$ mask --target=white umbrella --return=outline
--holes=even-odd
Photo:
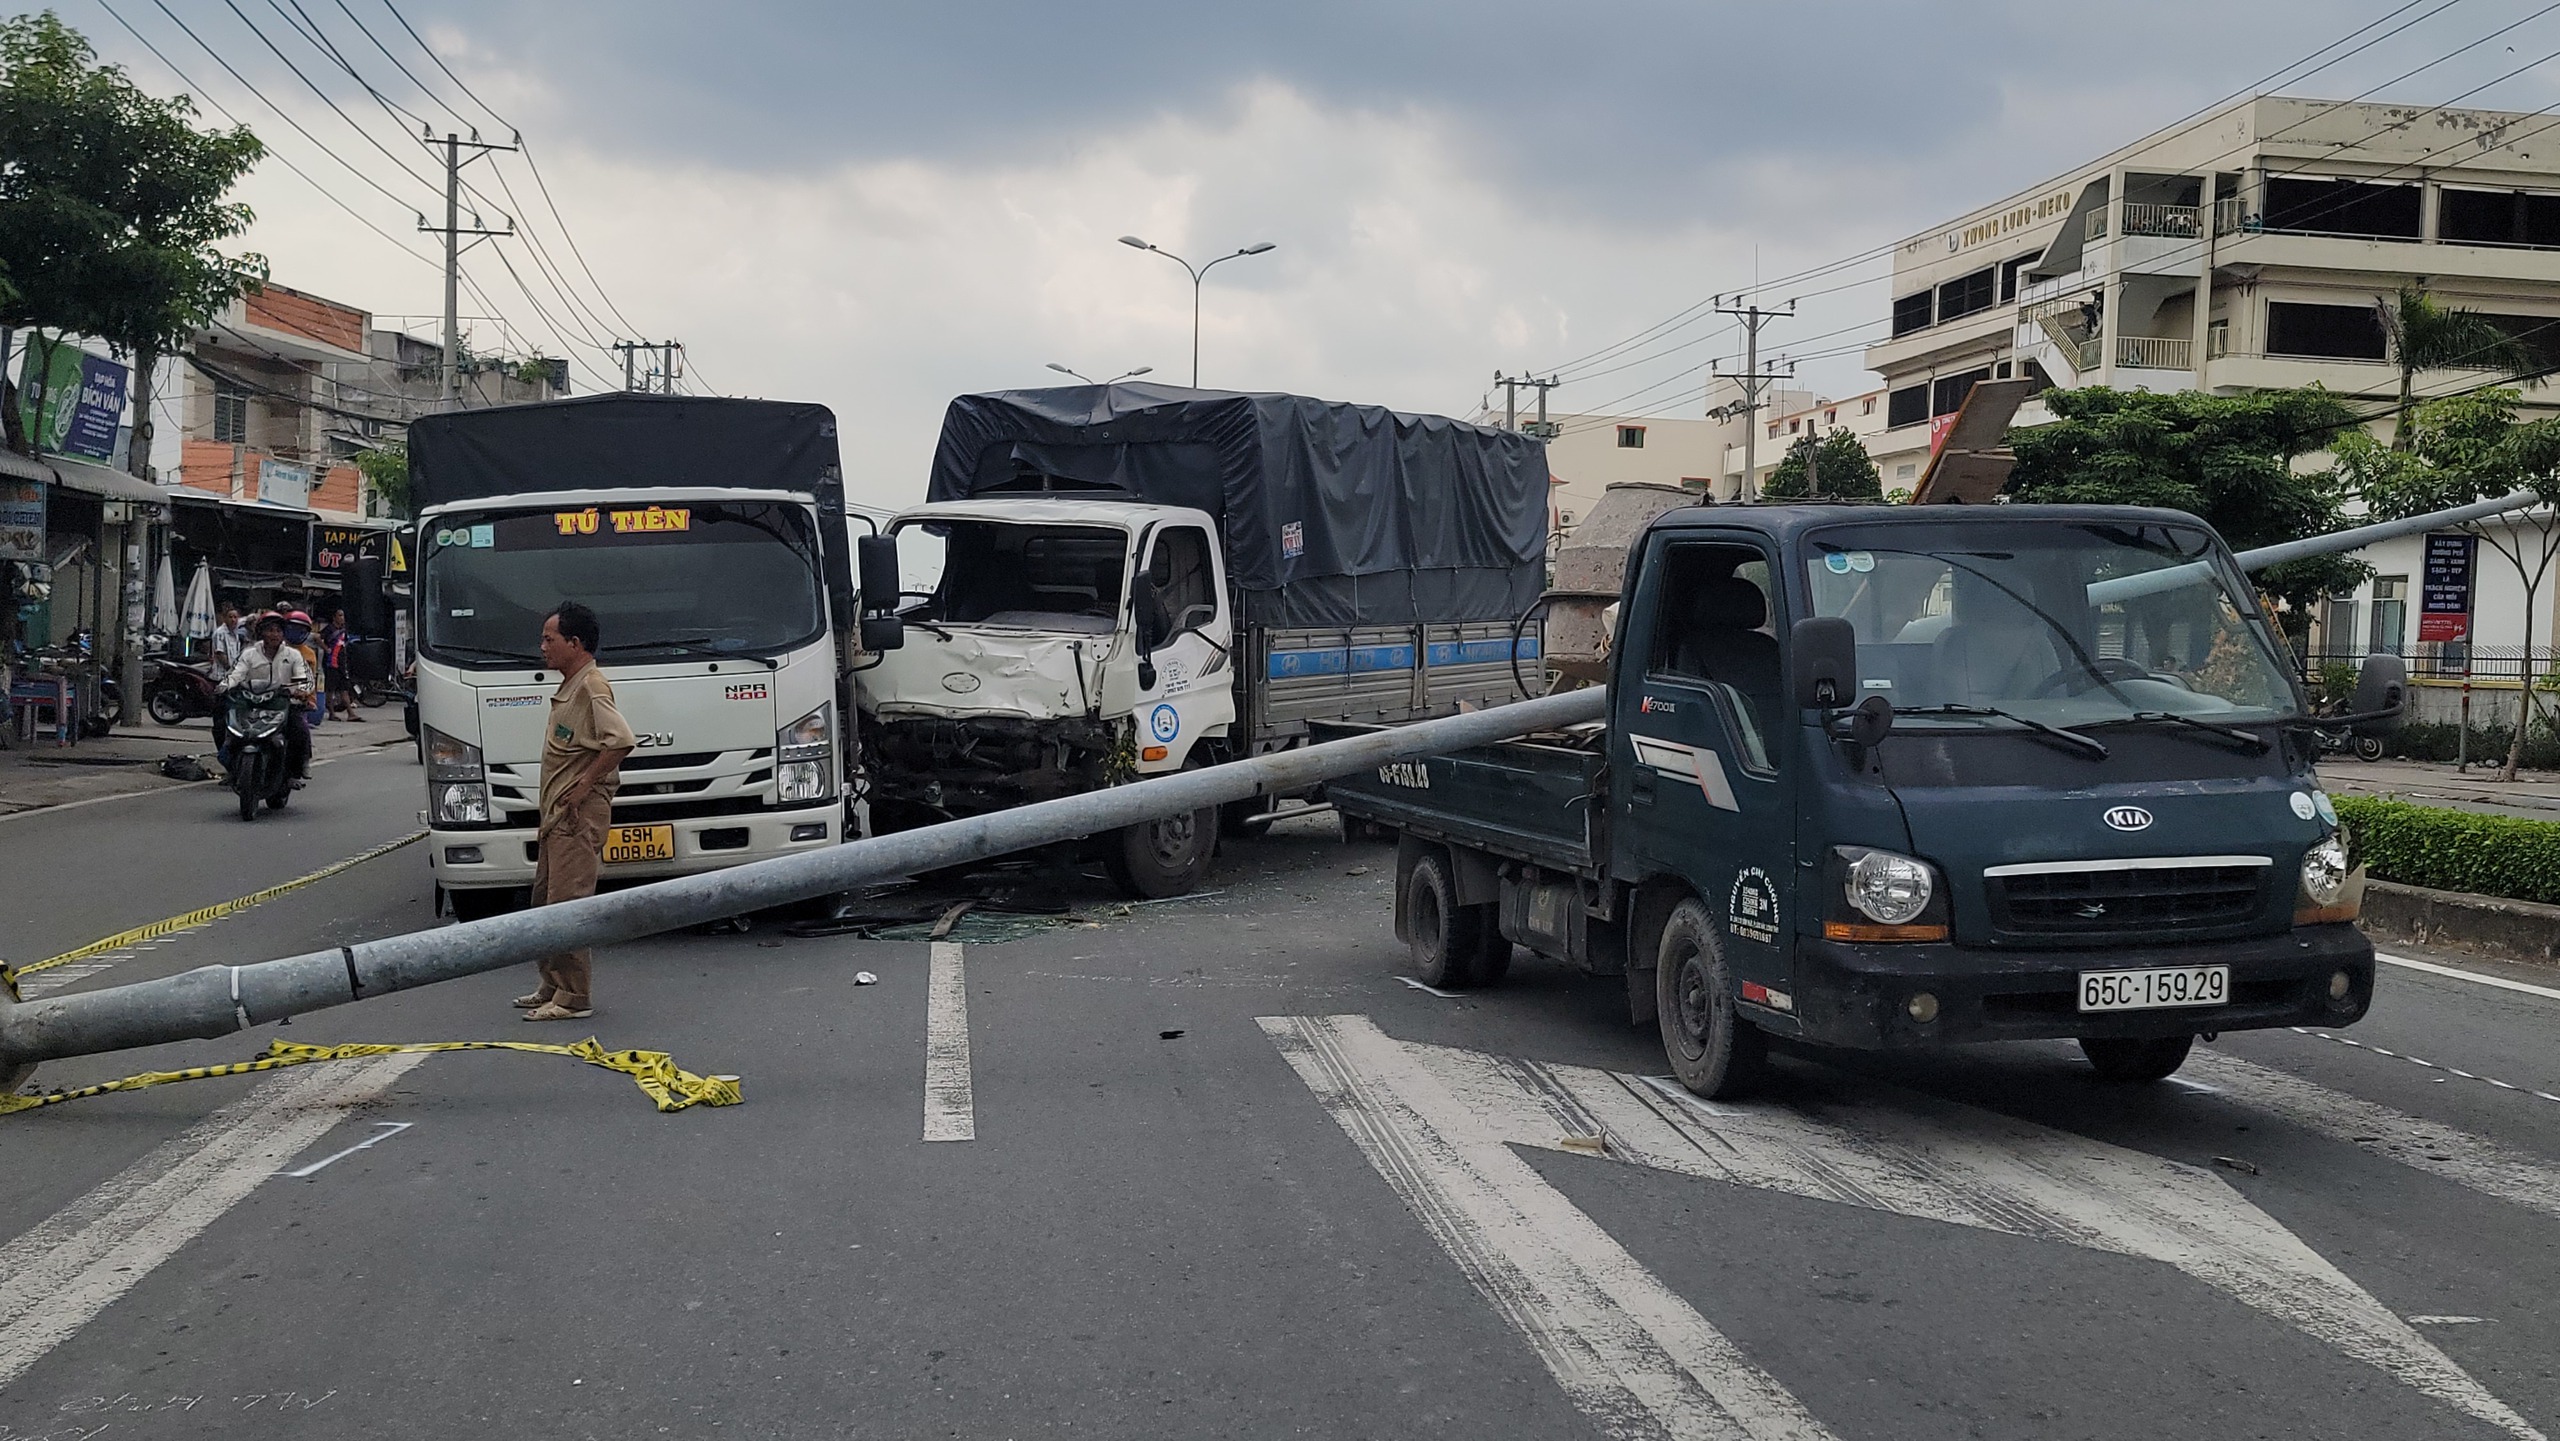
[[[213,633],[216,619],[213,586],[212,568],[208,562],[200,564],[190,581],[180,616],[180,633],[188,640],[205,639]]]
[[[153,589],[150,616],[151,628],[163,634],[173,634],[179,622],[178,606],[172,561],[165,551],[159,561]]]

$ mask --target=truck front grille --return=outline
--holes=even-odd
[[[1995,867],[1985,878],[1992,928],[2006,938],[2043,941],[2113,941],[2166,933],[2243,930],[2262,911],[2271,863],[2262,857],[2200,857],[2101,863],[2059,863],[2050,867]]]

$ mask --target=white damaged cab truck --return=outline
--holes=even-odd
[[[1542,591],[1549,474],[1539,440],[1449,419],[1299,397],[1124,383],[961,396],[948,407],[924,503],[887,523],[908,575],[937,574],[929,590],[901,595],[902,643],[855,676],[871,817],[882,831],[962,817],[1303,743],[1310,720],[1397,723],[1514,698],[1514,627]],[[1124,891],[1156,898],[1191,890],[1209,863],[1221,818],[1206,810],[1097,838],[1103,860]],[[1515,643],[1525,665],[1539,654],[1534,630]],[[1234,808],[1229,826],[1255,824],[1256,808]]]
[[[853,823],[843,739],[852,716],[846,680],[856,612],[834,416],[821,405],[624,393],[421,417],[410,426],[410,481],[420,510],[415,615],[418,702],[428,789],[429,862],[442,899],[466,919],[521,904],[533,875],[541,758],[549,698],[561,675],[544,667],[536,645],[545,614],[566,599],[598,613],[603,664],[639,746],[625,761],[603,853],[605,883],[682,875],[838,843]]]

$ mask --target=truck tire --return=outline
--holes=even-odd
[[[1693,897],[1677,904],[1661,931],[1656,973],[1658,1027],[1675,1077],[1689,1091],[1709,1099],[1725,1099],[1747,1094],[1764,1078],[1766,1054],[1766,1034],[1736,1013],[1734,984],[1708,911]]]
[[[1105,865],[1116,885],[1131,899],[1163,899],[1191,892],[1206,872],[1214,850],[1218,827],[1217,808],[1213,806],[1185,814],[1124,827],[1105,845]]]
[[[1416,976],[1423,984],[1446,989],[1462,989],[1500,978],[1501,971],[1507,969],[1509,942],[1495,933],[1491,906],[1460,906],[1455,903],[1456,888],[1446,853],[1433,848],[1420,854],[1409,871],[1401,901],[1405,932]],[[1490,977],[1485,975],[1489,933],[1504,952]]]
[[[2079,1045],[2101,1081],[2119,1084],[2139,1084],[2160,1081],[2180,1068],[2190,1052],[2193,1039],[2190,1035],[2164,1038],[2080,1038]]]

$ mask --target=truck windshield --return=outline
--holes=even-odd
[[[1847,618],[1856,630],[1861,691],[1884,696],[1915,725],[1982,727],[2005,723],[1978,713],[1986,706],[2051,725],[2086,726],[2166,713],[2225,722],[2275,719],[2298,712],[2298,695],[2238,574],[2200,527],[1988,520],[1969,526],[1841,527],[1809,535],[1805,560],[1813,614]]]
[[[806,508],[779,501],[442,513],[422,527],[422,640],[427,653],[455,663],[537,664],[542,618],[564,600],[578,600],[598,613],[603,657],[622,660],[777,655],[815,640],[825,625],[812,519]]]
[[[1116,628],[1123,603],[1129,536],[1118,528],[942,518],[895,527],[891,533],[910,543],[921,533],[942,541],[941,575],[926,605],[913,613],[920,618],[951,624],[975,624],[1104,633]]]

